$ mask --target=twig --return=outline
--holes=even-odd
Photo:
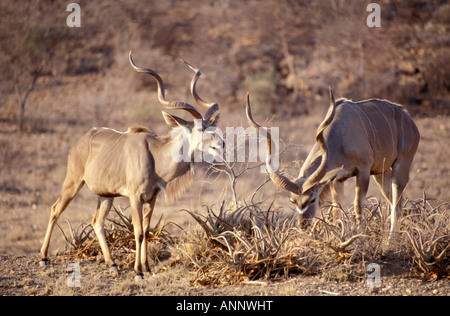
[[[318,290],[321,292],[325,294],[338,296],[341,295],[340,293],[328,291],[326,290]]]

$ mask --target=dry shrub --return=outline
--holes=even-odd
[[[404,274],[429,280],[434,280],[450,276],[450,203],[437,201],[429,198],[424,194],[423,198],[415,200],[406,200],[403,207],[403,212],[396,231],[389,239],[390,214],[391,210],[389,203],[374,199],[369,199],[365,209],[365,224],[363,228],[357,225],[351,208],[348,213],[341,209],[341,219],[333,220],[326,216],[320,217],[312,228],[312,237],[322,242],[335,252],[335,258],[343,264],[360,270],[362,276],[367,265],[372,262],[394,261],[400,267]]]
[[[432,280],[450,277],[450,203],[440,203],[425,196],[418,200],[407,200],[403,207],[403,213],[396,233],[389,240],[390,204],[370,197],[365,208],[364,225],[357,225],[352,208],[348,210],[340,209],[340,219],[333,219],[327,206],[322,208],[322,215],[316,219],[313,225],[305,229],[298,228],[296,217],[261,203],[247,204],[241,201],[237,208],[235,204],[223,202],[219,205],[204,206],[204,212],[200,213],[184,210],[200,225],[184,230],[180,237],[172,238],[166,230],[167,224],[160,219],[149,235],[149,253],[156,266],[156,272],[167,271],[177,266],[192,274],[191,284],[214,287],[231,285],[259,280],[263,281],[284,278],[297,274],[321,274],[326,280],[343,281],[361,281],[366,279],[366,269],[369,263],[390,261],[399,267],[401,274]],[[126,216],[123,209],[115,210],[118,217],[110,219],[105,228],[110,249],[116,255],[129,254],[135,250],[133,230],[130,218]],[[94,259],[100,252],[100,247],[90,225],[82,225],[74,231],[69,223],[72,238],[65,237],[71,249],[63,255],[70,258]],[[124,265],[132,267],[132,259],[128,256]]]
[[[70,233],[69,238],[64,232],[64,231],[58,223],[57,225],[64,237],[66,244],[66,250],[61,256],[69,259],[78,258],[87,259],[91,259],[96,256],[99,252],[99,247],[92,246],[96,239],[93,233],[93,228],[91,224],[86,224],[82,223],[74,230],[70,221],[66,220],[68,228]]]
[[[197,222],[202,229],[201,233],[196,232],[197,240],[185,240],[183,252],[185,257],[196,271],[191,283],[210,286],[221,286],[240,283],[244,281],[265,280],[289,276],[293,274],[314,274],[323,273],[333,267],[345,265],[351,274],[363,277],[367,264],[372,262],[382,253],[378,233],[380,225],[369,226],[361,233],[356,233],[357,227],[353,218],[347,214],[341,219],[334,221],[328,216],[323,216],[317,220],[314,226],[304,230],[299,228],[295,217],[284,214],[279,210],[273,210],[271,205],[265,209],[260,204],[242,205],[236,209],[232,207],[227,208],[224,201],[216,212],[213,207],[204,206],[207,214],[203,215],[187,211]],[[377,209],[367,211],[374,213]]]
[[[105,234],[108,245],[112,254],[127,254],[135,252],[135,245],[134,229],[130,215],[126,215],[126,208],[112,206],[117,217],[107,218],[105,225]],[[102,254],[100,245],[91,224],[81,224],[75,231],[72,227],[71,223],[67,221],[70,233],[70,238],[66,235],[59,225],[58,225],[66,241],[66,251],[60,256],[69,259],[79,258],[89,260],[96,260],[97,256]],[[166,228],[169,222],[163,222],[161,216],[155,226],[150,229],[147,238],[149,245],[149,255],[152,260],[156,261],[167,256],[166,245],[173,243],[172,238]]]
[[[362,234],[357,231],[362,228],[354,224],[355,220],[346,212],[340,220],[333,220],[329,215],[318,218],[315,224],[307,229],[299,229],[295,215],[288,216],[280,210],[272,209],[272,204],[265,208],[260,204],[242,205],[235,209],[233,205],[228,207],[224,201],[219,206],[204,206],[205,212],[201,214],[184,210],[194,218],[201,228],[185,232],[185,236],[173,247],[171,264],[189,262],[189,266],[195,271],[190,283],[206,286],[223,286],[258,280],[276,279],[282,277],[286,278],[295,274],[323,274],[328,278],[336,278],[336,269],[342,274],[341,268],[345,267],[345,280],[356,280],[364,277],[367,264],[379,259],[382,253],[381,232],[383,225],[376,223],[382,215],[376,215],[381,209],[381,202],[376,202],[372,207],[367,208],[369,225],[364,228]]]
[[[334,253],[334,258],[339,262],[349,265],[361,265],[362,269],[369,263],[378,260],[383,251],[382,246],[382,241],[385,235],[384,231],[386,219],[386,213],[388,210],[378,199],[370,199],[364,210],[365,214],[363,225],[358,225],[352,209],[346,211],[340,207],[338,208],[340,215],[338,219],[333,219],[330,212],[328,212],[329,207],[324,207],[322,215],[316,221],[311,229],[311,237],[325,245],[330,250]]]
[[[414,265],[420,270],[422,277],[428,280],[434,280],[445,277],[450,278],[450,203],[446,202],[443,203],[433,199],[429,199],[426,195],[421,199],[408,201],[404,210],[406,214],[401,221],[401,231],[408,247],[410,257]]]
[[[297,242],[304,233],[298,229],[294,219],[285,217],[278,210],[272,210],[270,206],[267,210],[263,210],[260,205],[253,204],[240,206],[236,211],[233,207],[227,208],[224,201],[218,210],[218,214],[211,208],[206,206],[206,216],[187,211],[199,224],[204,232],[200,241],[194,243],[198,252],[186,254],[196,268],[196,274],[191,283],[212,286],[220,286],[261,279],[265,280],[289,275],[291,273],[304,273],[312,272],[311,265],[314,256],[304,253]]]
[[[244,205],[234,209],[231,205],[228,209],[223,201],[215,212],[214,207],[204,206],[206,214],[202,215],[187,211],[197,222],[202,229],[195,232],[196,240],[185,240],[181,251],[196,273],[190,283],[211,286],[223,286],[249,281],[274,279],[300,273],[321,274],[327,279],[341,281],[365,281],[367,266],[372,263],[389,261],[398,266],[400,273],[406,276],[420,277],[430,280],[449,276],[449,254],[450,242],[449,203],[445,203],[433,205],[428,198],[415,201],[408,200],[405,204],[397,233],[389,239],[390,215],[390,204],[374,198],[369,198],[365,210],[365,220],[363,226],[357,225],[353,210],[340,209],[341,215],[339,219],[333,219],[328,212],[329,207],[323,207],[323,213],[312,226],[306,229],[298,228],[296,219],[283,213],[279,210],[272,210],[272,205],[265,209],[260,204]],[[422,273],[415,273],[417,267]]]

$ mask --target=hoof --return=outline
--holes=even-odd
[[[47,266],[47,260],[46,259],[44,260],[40,260],[39,262],[39,266],[43,267]]]
[[[113,277],[117,277],[119,276],[119,272],[118,271],[117,266],[114,265],[109,268],[109,272]]]

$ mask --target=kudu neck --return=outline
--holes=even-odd
[[[173,138],[166,138],[160,148],[159,155],[157,155],[156,172],[166,183],[170,182],[190,171],[193,158],[193,153],[191,153],[190,147],[183,135],[179,135]]]

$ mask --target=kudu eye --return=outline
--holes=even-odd
[[[291,196],[290,201],[291,203],[296,204],[296,202]]]

